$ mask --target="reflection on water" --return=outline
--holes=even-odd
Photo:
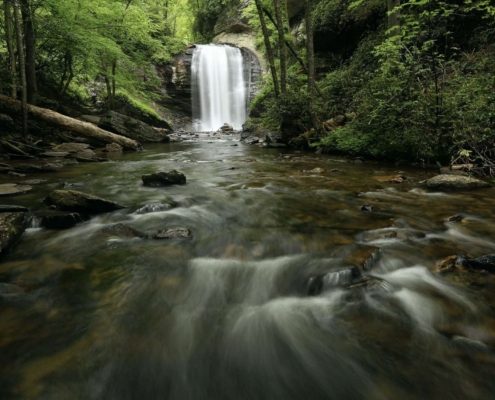
[[[0,397],[8,399],[262,399],[495,399],[495,323],[494,278],[489,274],[464,272],[440,277],[434,271],[435,262],[451,254],[481,255],[495,253],[495,190],[453,194],[424,192],[416,186],[426,173],[410,170],[400,172],[409,178],[403,184],[383,183],[373,177],[397,174],[396,168],[371,163],[357,164],[340,159],[242,146],[232,140],[212,140],[152,147],[146,151],[103,164],[82,164],[47,177],[48,184],[13,200],[36,209],[48,191],[68,184],[129,206],[124,210],[100,216],[64,232],[30,228],[17,248],[0,265]],[[166,188],[143,188],[139,176],[160,169],[179,169],[187,175],[188,185]],[[192,240],[154,241],[111,228],[120,222],[148,235],[169,227],[187,227],[193,232]],[[320,278],[321,285],[308,296],[308,281]],[[463,213],[463,221],[445,222],[450,215]],[[368,250],[373,256],[371,265],[359,261]],[[363,204],[373,205],[372,213],[360,211]]]

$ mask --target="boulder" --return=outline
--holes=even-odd
[[[387,183],[402,183],[408,179],[405,176],[401,175],[393,175],[391,176],[375,176],[374,179],[380,182]]]
[[[55,152],[60,152],[73,154],[81,152],[85,150],[89,149],[89,144],[83,143],[70,142],[66,143],[63,143],[52,147],[52,151]]]
[[[124,208],[124,207],[112,201],[101,198],[96,196],[73,190],[55,190],[48,195],[44,201],[46,205],[53,206],[56,210],[77,212],[85,214],[96,214],[109,212]]]
[[[164,230],[158,231],[154,236],[153,234],[153,239],[161,240],[176,239],[188,239],[192,238],[192,232],[187,228],[179,227],[177,228],[169,228]]]
[[[98,126],[103,129],[122,135],[135,140],[141,143],[150,142],[168,142],[169,140],[168,136],[169,130],[165,128],[156,128],[141,121],[125,115],[110,110],[106,115],[102,117]]]
[[[13,183],[7,183],[5,184],[0,184],[0,196],[10,196],[22,194],[29,192],[32,188],[31,186],[27,185],[20,185]]]
[[[15,167],[15,171],[23,173],[38,173],[55,172],[63,168],[63,164],[56,162],[40,162],[39,163],[35,163],[17,164]]]
[[[116,143],[111,143],[106,145],[104,151],[110,153],[122,153],[123,151],[123,147],[120,145]]]
[[[484,271],[492,273],[495,273],[495,254],[489,254],[491,255],[486,255],[475,258],[471,258],[463,256],[451,255],[440,261],[435,265],[435,271],[439,273],[446,273],[464,270],[473,270]]]
[[[459,257],[457,261],[459,263],[466,268],[476,270],[483,270],[488,272],[495,273],[495,254],[489,254],[491,255],[486,255],[475,258]]]
[[[12,205],[0,205],[0,213],[11,212],[27,212],[29,211],[28,208],[22,206]]]
[[[490,186],[488,183],[473,177],[458,175],[445,174],[441,174],[422,182],[425,184],[428,189],[447,190],[471,190],[489,187]]]
[[[116,237],[126,239],[141,238],[145,238],[147,235],[143,233],[128,225],[121,223],[110,225],[103,228],[98,233],[111,237]]]
[[[234,128],[232,126],[227,123],[225,123],[219,130],[219,132],[224,133],[232,133],[234,132]]]
[[[77,161],[84,162],[88,162],[99,161],[98,157],[94,151],[90,149],[86,149],[75,153],[74,157]]]
[[[172,170],[167,172],[163,171],[142,176],[142,181],[145,186],[155,187],[175,185],[181,185],[186,184],[186,176],[182,173],[176,170]]]
[[[66,229],[71,228],[79,223],[84,221],[84,219],[79,213],[75,212],[70,212],[56,211],[51,210],[47,211],[36,212],[35,216],[39,218],[41,226],[48,229]]]
[[[4,213],[0,213],[0,254],[3,254],[16,244],[24,232],[27,227],[27,222],[26,213],[22,212],[8,212]]]
[[[65,151],[48,151],[41,154],[41,155],[45,157],[59,158],[63,158],[67,157],[70,153]]]
[[[344,259],[345,264],[352,265],[359,268],[361,270],[367,271],[371,270],[374,266],[379,260],[381,255],[381,251],[379,247],[364,245],[357,245],[357,247],[347,255]]]

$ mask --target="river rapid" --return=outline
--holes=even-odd
[[[18,245],[0,264],[0,282],[16,284],[25,292],[0,296],[0,399],[27,399],[315,400],[320,399],[495,399],[495,276],[481,272],[435,273],[435,263],[449,255],[466,254],[474,257],[495,252],[495,188],[466,193],[427,192],[418,184],[432,173],[334,157],[243,145],[234,137],[201,136],[181,143],[147,146],[144,152],[128,154],[105,163],[80,164],[39,178],[48,180],[29,193],[9,200],[36,210],[49,190],[65,187],[99,195],[125,205],[126,209],[94,218],[66,231],[54,231],[31,227]],[[168,227],[190,228],[193,238],[165,240],[144,239],[106,229],[119,222],[149,234]],[[142,187],[142,174],[175,168],[187,175],[187,185],[162,188]],[[327,274],[318,290],[309,294],[312,278]],[[135,212],[144,205],[162,203],[156,212]],[[390,183],[385,176],[406,175],[405,183]],[[349,276],[349,265],[360,268],[360,277]],[[464,220],[448,222],[450,216],[461,213]],[[362,211],[362,205],[372,205],[373,212]],[[362,254],[370,254],[363,269]]]

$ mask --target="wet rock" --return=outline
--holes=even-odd
[[[362,212],[369,213],[373,212],[374,208],[372,205],[366,204],[362,206],[361,207],[360,209]]]
[[[100,120],[98,126],[103,129],[128,137],[142,143],[149,142],[169,142],[168,134],[170,129],[162,128],[157,128],[135,118],[112,111],[110,111]]]
[[[395,183],[399,184],[404,182],[408,179],[403,175],[392,175],[390,176],[375,176],[374,179],[380,182]]]
[[[21,237],[27,227],[27,222],[26,213],[22,212],[7,212],[0,214],[0,254],[3,254],[16,244]]]
[[[27,185],[20,185],[13,183],[8,183],[6,184],[0,184],[0,196],[10,196],[23,194],[29,192],[32,188],[31,186]]]
[[[491,254],[475,258],[471,258],[463,256],[451,255],[440,261],[436,263],[435,267],[435,271],[439,273],[446,273],[460,271],[464,270],[479,271],[484,271],[492,273],[495,273],[495,254]]]
[[[219,130],[219,132],[224,133],[232,133],[234,132],[234,128],[232,126],[227,123],[225,123]]]
[[[465,267],[469,269],[480,270],[484,270],[491,273],[495,273],[495,254],[491,254],[475,258],[471,258],[459,257],[457,262],[462,264]]]
[[[73,227],[79,223],[84,221],[84,219],[79,213],[75,212],[51,211],[42,211],[36,213],[35,216],[39,218],[41,226],[48,229],[68,229]]]
[[[163,171],[142,176],[143,185],[147,186],[154,187],[186,184],[186,176],[182,173],[176,170],[172,170],[167,172]]]
[[[488,183],[472,177],[446,174],[441,174],[422,182],[425,184],[428,189],[449,190],[471,190],[489,187],[490,186]]]
[[[85,149],[74,154],[74,158],[78,161],[83,162],[90,162],[99,161],[98,157],[94,151],[90,149]]]
[[[12,205],[0,205],[0,213],[11,212],[27,212],[29,211],[28,208],[22,206]]]
[[[347,287],[361,277],[361,273],[357,267],[348,267],[336,271],[332,271],[327,273],[314,276],[309,278],[307,283],[306,290],[307,294],[311,296],[315,296],[320,294],[324,291],[330,289],[340,287]]]
[[[461,214],[457,214],[452,216],[451,216],[446,219],[447,222],[461,222],[465,220],[465,216],[464,216]]]
[[[109,212],[124,208],[124,207],[112,201],[101,198],[96,196],[73,190],[55,190],[46,197],[44,203],[50,206],[54,206],[57,210],[78,212],[85,214],[96,214]]]
[[[445,258],[437,262],[435,266],[435,270],[437,273],[441,273],[441,274],[455,271],[455,269],[459,266],[457,262],[458,256],[454,255]]]
[[[56,158],[63,158],[67,157],[70,153],[66,151],[48,151],[41,154],[41,155],[45,157]]]
[[[176,239],[188,239],[192,238],[192,233],[190,229],[182,227],[177,227],[179,228],[170,228],[162,230],[153,235],[153,239],[161,240]]]
[[[72,154],[78,153],[83,151],[89,149],[89,144],[84,143],[70,142],[66,142],[68,143],[63,143],[52,147],[52,151],[55,152],[60,152]]]
[[[63,164],[56,162],[40,162],[42,163],[37,163],[17,164],[15,168],[16,172],[29,173],[38,173],[55,172],[59,170],[63,167]]]
[[[344,262],[347,264],[352,265],[360,269],[360,270],[367,271],[371,270],[380,258],[381,252],[380,248],[374,246],[362,245],[358,245],[357,248],[352,250],[349,255],[344,258]]]
[[[172,200],[167,201],[169,202],[163,203],[164,202],[158,203],[153,203],[147,204],[141,207],[134,212],[137,214],[144,214],[156,212],[165,211],[173,208],[177,206],[177,203]]]
[[[383,279],[375,276],[365,276],[348,286],[348,289],[355,290],[365,290],[367,291],[374,290],[390,292],[394,290],[394,286],[390,283]]]
[[[98,232],[104,235],[109,236],[128,239],[139,238],[145,238],[146,234],[128,225],[121,223],[110,225],[103,228]]]
[[[120,145],[116,143],[111,143],[106,145],[104,151],[110,153],[122,153],[123,151],[123,147]]]
[[[29,179],[21,182],[24,184],[27,185],[38,185],[46,182],[46,180],[44,179]]]

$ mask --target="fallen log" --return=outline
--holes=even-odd
[[[80,135],[107,143],[116,143],[128,149],[137,150],[140,148],[140,144],[136,141],[120,135],[109,132],[98,127],[91,123],[80,121],[48,109],[30,105],[28,105],[28,113],[33,117]],[[16,113],[21,111],[21,102],[0,94],[0,107]]]

